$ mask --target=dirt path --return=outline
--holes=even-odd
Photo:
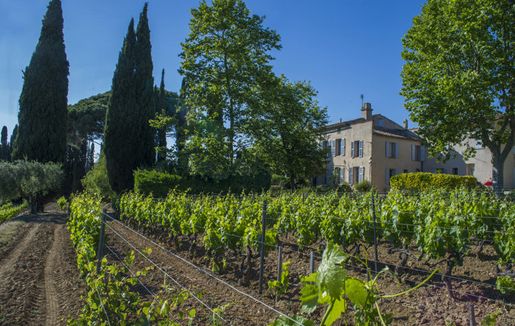
[[[80,298],[83,293],[81,280],[76,269],[74,253],[65,226],[65,215],[53,213],[46,213],[38,216],[27,215],[12,221],[12,225],[3,225],[0,229],[0,238],[7,239],[0,248],[0,304],[0,325],[65,325],[68,317],[76,316],[82,304]]]

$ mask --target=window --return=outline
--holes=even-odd
[[[362,182],[364,181],[364,177],[365,169],[364,167],[359,167],[358,170],[358,182]]]
[[[341,155],[342,151],[342,139],[336,139],[336,145],[335,156],[337,156]]]
[[[458,168],[453,168],[452,170],[452,174],[457,175],[459,174],[459,172]]]
[[[411,157],[412,161],[419,161],[423,160],[420,158],[422,157],[421,152],[421,147],[420,145],[412,144],[411,147]]]
[[[351,156],[352,158],[359,157],[363,157],[363,150],[364,142],[362,141],[353,141],[351,144]]]
[[[335,180],[334,180],[337,185],[341,185],[343,183],[344,179],[344,169],[340,167],[336,167],[334,171],[334,174]]]
[[[396,158],[398,157],[397,144],[398,143],[390,142],[385,142],[385,154],[387,158]]]
[[[364,180],[364,167],[351,167],[353,168],[349,168],[349,173],[348,178],[350,186],[351,185],[355,184]]]

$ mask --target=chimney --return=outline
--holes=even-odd
[[[363,104],[363,106],[361,110],[363,113],[362,112],[362,117],[366,120],[371,120],[372,118],[372,104],[367,102]]]
[[[403,125],[404,129],[408,129],[408,120],[406,119],[403,120]]]

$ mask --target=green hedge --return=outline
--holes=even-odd
[[[430,189],[436,189],[451,190],[457,188],[466,188],[470,189],[478,187],[478,182],[474,176],[462,176],[447,174],[437,174],[425,172],[418,172],[416,173],[405,173],[397,175],[391,178],[390,183],[391,190],[411,191],[418,192]]]
[[[271,180],[271,176],[266,174],[251,176],[234,176],[228,179],[222,180],[211,180],[193,176],[189,177],[183,177],[173,174],[162,172],[155,170],[138,170],[134,172],[134,190],[139,193],[146,194],[151,194],[155,197],[160,198],[164,198],[172,188],[184,191],[188,191],[193,194],[208,193],[225,193],[230,192],[234,193],[249,192],[258,192],[270,189]]]

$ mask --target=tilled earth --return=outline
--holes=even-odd
[[[55,212],[51,212],[38,215],[24,215],[0,225],[0,325],[65,325],[68,318],[73,318],[77,315],[82,305],[81,297],[84,293],[84,286],[76,267],[75,254],[65,224],[66,216]]]

